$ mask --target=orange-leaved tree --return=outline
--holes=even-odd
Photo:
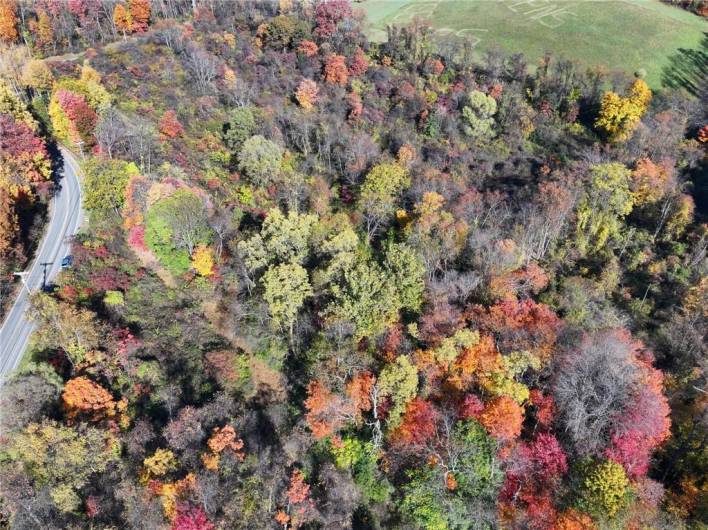
[[[143,32],[147,30],[151,11],[150,0],[129,0],[129,10],[132,21],[132,25],[131,30],[135,32]]]
[[[327,57],[324,69],[324,80],[329,84],[337,84],[341,86],[346,86],[348,79],[348,70],[346,65],[344,56],[333,54]]]
[[[114,416],[123,406],[114,400],[110,392],[98,384],[84,376],[80,376],[72,379],[67,382],[62,393],[62,397],[67,414],[71,417],[82,415],[88,416],[91,420],[99,420],[108,417]]]
[[[14,42],[18,37],[17,25],[18,23],[15,0],[0,0],[0,41],[7,42]]]
[[[486,405],[479,417],[480,422],[494,438],[505,441],[509,441],[519,436],[523,420],[523,411],[517,402],[507,396],[499,396]]]
[[[311,110],[316,102],[317,102],[319,90],[316,82],[309,79],[303,79],[299,84],[295,94],[295,98],[302,108],[307,110]]]
[[[131,32],[133,26],[132,17],[129,10],[122,4],[120,3],[115,6],[113,13],[113,21],[116,27],[123,35],[124,39],[125,39],[127,33]]]
[[[241,461],[245,458],[245,454],[242,449],[244,445],[243,440],[237,437],[234,428],[229,425],[222,427],[214,427],[212,435],[207,442],[210,452],[202,454],[202,461],[207,469],[214,470],[218,469],[221,454],[226,450],[230,451]]]

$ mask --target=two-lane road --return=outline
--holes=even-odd
[[[45,280],[48,284],[61,268],[61,263],[64,257],[70,253],[70,237],[76,234],[83,220],[81,190],[78,178],[79,165],[68,150],[61,149],[64,161],[63,176],[59,181],[59,189],[50,206],[50,220],[35,257],[25,275],[26,288],[22,288],[0,328],[0,384],[13,371],[18,367],[28,343],[29,338],[34,328],[34,324],[28,317],[29,302],[28,291],[40,290]]]

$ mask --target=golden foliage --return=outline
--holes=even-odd
[[[204,245],[198,245],[192,256],[192,266],[197,273],[202,276],[207,277],[214,274],[214,258],[213,251],[211,248]]]
[[[595,126],[607,135],[610,141],[623,141],[629,138],[646,110],[653,94],[647,84],[641,79],[636,79],[629,88],[627,96],[622,96],[612,91],[606,92],[602,98],[600,111]]]

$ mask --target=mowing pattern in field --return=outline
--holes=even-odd
[[[430,21],[440,35],[470,36],[481,50],[497,46],[509,52],[522,52],[535,61],[547,51],[578,60],[587,65],[601,64],[613,69],[621,69],[632,72],[644,67],[648,74],[648,82],[654,86],[659,86],[662,70],[679,48],[697,48],[704,32],[708,31],[708,22],[685,11],[665,5],[656,0],[608,0],[604,1],[564,0],[366,0],[358,5],[365,10],[372,24],[371,34],[374,39],[385,39],[384,27],[390,23],[404,25],[416,16]]]

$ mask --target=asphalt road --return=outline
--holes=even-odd
[[[70,253],[70,236],[76,234],[83,220],[81,190],[77,174],[80,167],[69,151],[61,149],[64,160],[63,177],[59,181],[59,191],[55,196],[50,207],[50,219],[43,238],[39,245],[37,254],[29,267],[25,276],[26,287],[21,290],[0,328],[0,383],[13,371],[18,367],[35,325],[28,317],[27,312],[29,307],[28,292],[41,289],[45,281],[48,285],[60,269],[63,258]]]

